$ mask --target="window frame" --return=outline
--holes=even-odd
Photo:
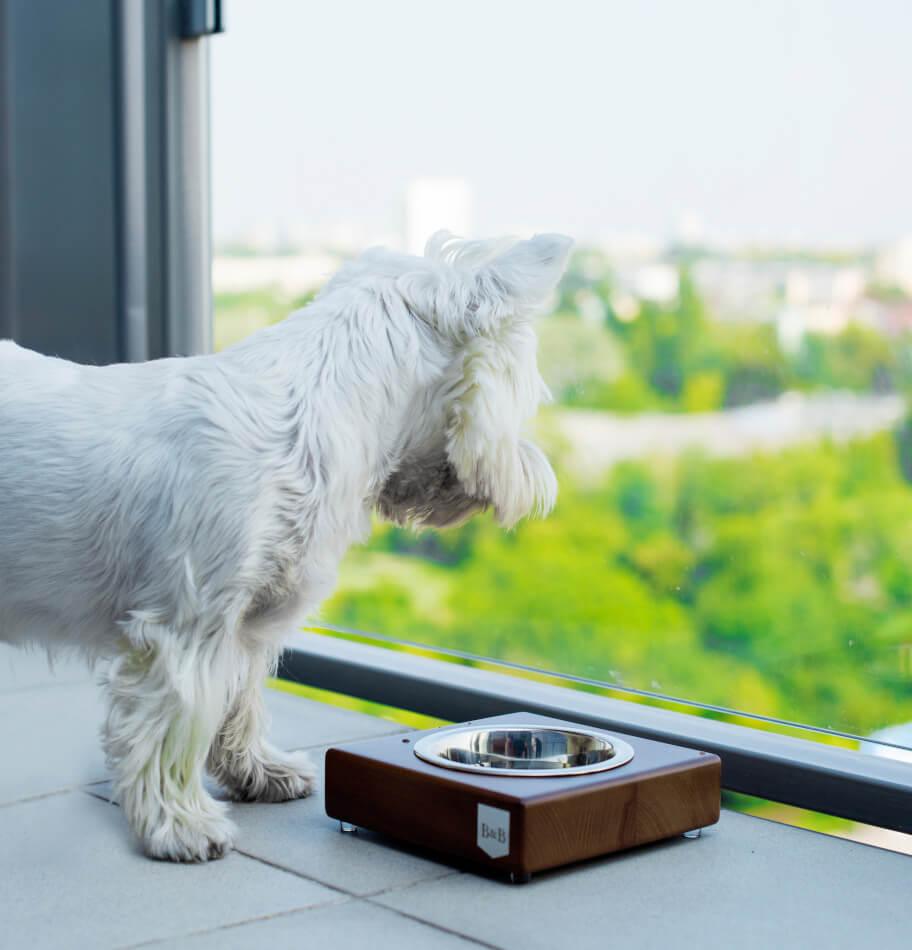
[[[209,119],[209,34],[222,29],[219,0],[126,0],[111,2],[34,4],[24,0],[0,0],[0,337],[11,337],[29,348],[86,363],[108,363],[212,352],[212,323]]]
[[[912,833],[912,767],[905,762],[740,725],[608,697],[491,671],[313,633],[297,632],[287,640],[278,673],[281,679],[455,722],[521,711],[567,719],[604,729],[714,753],[722,759],[722,788],[905,833]]]

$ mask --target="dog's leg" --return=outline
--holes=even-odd
[[[264,679],[271,665],[269,652],[261,649],[251,660],[246,680],[218,731],[210,749],[207,765],[214,778],[238,801],[281,802],[308,796],[315,788],[315,772],[308,757],[301,753],[285,753],[272,746],[264,737],[268,721],[261,692]]]
[[[114,661],[106,679],[110,705],[103,736],[109,763],[115,772],[114,792],[148,855],[161,859],[196,862],[223,856],[232,846],[234,827],[226,816],[227,804],[215,801],[203,788],[202,779],[207,751],[229,701],[231,659],[216,638],[190,642],[185,648],[173,637],[146,647],[130,647]]]

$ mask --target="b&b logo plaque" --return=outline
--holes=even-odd
[[[477,807],[477,846],[492,858],[499,858],[508,855],[510,850],[510,815],[509,811],[485,805],[479,803]]]

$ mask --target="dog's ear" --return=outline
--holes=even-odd
[[[487,332],[496,328],[497,323],[505,317],[532,315],[542,307],[564,273],[572,245],[572,240],[562,235],[544,234],[525,241],[520,241],[479,267],[475,275],[472,304],[474,308],[473,321],[478,331]]]
[[[508,527],[529,514],[547,515],[556,501],[557,478],[541,450],[519,436],[523,426],[549,394],[539,374],[536,359],[537,340],[529,317],[544,305],[565,269],[572,242],[561,235],[540,235],[528,240],[506,245],[489,242],[460,242],[442,234],[433,238],[427,253],[465,276],[458,292],[451,291],[448,329],[452,337],[464,341],[456,366],[458,375],[450,393],[451,398],[446,453],[467,493],[491,504],[501,524]]]
[[[556,478],[545,456],[536,446],[520,437],[523,423],[534,414],[539,403],[550,396],[538,372],[535,358],[536,338],[531,325],[524,321],[502,327],[498,335],[477,335],[466,346],[462,354],[458,379],[452,389],[446,451],[460,482],[470,496],[483,499],[494,508],[498,520],[507,528],[530,514],[545,516],[553,507],[557,492]]]
[[[545,233],[524,241],[468,241],[455,238],[447,232],[438,232],[428,241],[425,256],[434,266],[409,272],[401,276],[398,282],[400,293],[417,314],[446,335],[461,342],[475,335],[495,332],[505,320],[528,317],[543,306],[564,272],[573,240],[561,235]]]

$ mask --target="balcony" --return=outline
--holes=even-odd
[[[471,536],[425,546],[389,527],[353,556],[325,616],[334,623],[422,640],[421,650],[386,638],[295,635],[282,674],[304,685],[455,722],[522,709],[718,753],[725,790],[867,828],[864,844],[726,809],[698,841],[680,838],[508,883],[369,832],[342,835],[318,797],[281,805],[233,805],[238,847],[223,860],[203,865],[162,864],[145,858],[115,801],[97,736],[105,709],[85,667],[0,647],[0,947],[545,947],[909,947],[907,909],[912,888],[912,598],[908,526],[912,519],[912,240],[894,240],[911,219],[901,133],[908,100],[905,12],[874,17],[861,6],[770,16],[759,4],[730,18],[665,2],[662,29],[636,5],[589,6],[586,18],[523,6],[523,43],[515,43],[517,12],[489,4],[483,32],[464,7],[424,20],[414,4],[364,5],[354,32],[334,4],[230,4],[228,36],[214,41],[211,118],[208,34],[222,30],[221,3],[187,0],[81,4],[0,0],[0,337],[84,363],[136,361],[222,349],[302,304],[345,257],[381,240],[400,217],[392,242],[416,250],[433,229],[472,232],[470,177],[477,179],[481,228],[578,228],[582,251],[545,322],[540,353],[557,399],[547,426],[567,459],[560,492],[572,505],[524,535],[480,527],[488,554],[471,552]],[[406,731],[405,722],[269,689],[273,741],[319,760],[331,745]],[[417,178],[440,166],[467,178]],[[708,229],[686,207],[702,201]],[[367,217],[347,222],[349,204]]]
[[[537,876],[523,887],[482,876],[366,832],[343,836],[316,798],[283,805],[233,805],[232,814],[238,826],[237,850],[220,862],[189,866],[156,863],[142,856],[118,808],[112,803],[97,735],[102,710],[92,678],[81,666],[60,662],[51,674],[43,657],[0,648],[0,734],[5,763],[0,779],[0,915],[3,946],[132,947],[154,945],[197,947],[311,946],[424,948],[474,946],[505,948],[701,946],[777,947],[908,946],[908,929],[903,913],[912,885],[912,859],[900,854],[723,810],[722,821],[697,840],[678,839]],[[328,745],[405,730],[401,724],[270,690],[274,740],[282,747],[308,749],[317,760]]]

